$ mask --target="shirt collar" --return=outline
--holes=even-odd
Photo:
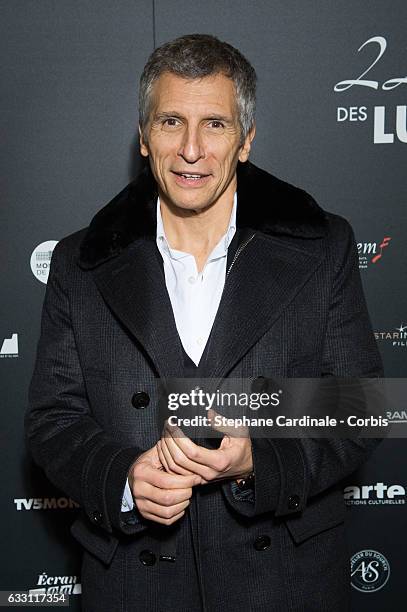
[[[226,255],[229,246],[236,231],[237,194],[235,191],[233,205],[228,227],[225,233],[210,255],[210,259],[212,259]],[[157,246],[162,254],[163,249],[174,259],[182,259],[190,254],[173,249],[169,245],[165,232],[161,212],[160,200],[158,196],[157,201],[157,214],[156,237]]]

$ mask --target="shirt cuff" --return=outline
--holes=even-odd
[[[121,511],[124,512],[128,512],[132,510],[134,506],[133,496],[132,495],[129,484],[128,479],[126,479],[126,483],[123,495],[122,502]]]

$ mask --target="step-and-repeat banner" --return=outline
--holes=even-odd
[[[134,177],[139,166],[137,146],[137,92],[140,73],[152,48],[183,33],[209,32],[239,48],[255,66],[259,77],[257,135],[251,159],[256,164],[312,193],[323,208],[345,216],[353,225],[358,245],[360,270],[377,342],[383,358],[387,377],[399,378],[407,375],[406,210],[407,94],[407,6],[404,0],[342,3],[326,0],[308,3],[297,0],[257,1],[121,0],[117,2],[23,1],[2,1],[1,63],[2,81],[1,114],[3,248],[0,335],[0,368],[2,383],[1,463],[2,467],[1,524],[3,549],[0,590],[38,590],[72,594],[70,608],[80,610],[80,550],[68,531],[78,511],[75,503],[51,485],[29,458],[24,445],[23,420],[39,331],[41,309],[53,248],[62,237],[88,224],[94,213]],[[348,533],[354,610],[404,609],[405,575],[407,456],[405,439],[385,439],[362,469],[344,482],[344,498],[348,507]],[[386,415],[393,421],[407,421],[406,406]]]

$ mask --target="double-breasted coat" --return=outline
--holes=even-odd
[[[377,442],[369,440],[307,439],[253,439],[254,499],[237,499],[229,482],[196,487],[188,510],[178,526],[176,562],[166,562],[159,557],[171,528],[146,521],[137,512],[121,513],[121,499],[129,467],[140,453],[152,447],[158,439],[156,377],[183,377],[185,360],[165,283],[162,262],[156,246],[156,185],[148,168],[95,216],[89,227],[60,240],[54,251],[43,309],[41,332],[26,418],[26,437],[33,457],[51,481],[81,505],[81,514],[70,530],[84,548],[82,571],[83,609],[89,612],[119,612],[173,610],[310,612],[347,610],[349,598],[349,562],[344,535],[345,510],[340,482],[366,459]],[[349,222],[338,216],[323,211],[307,193],[248,163],[238,165],[237,230],[228,260],[228,272],[220,304],[199,374],[209,377],[308,377],[337,376],[376,377],[382,372],[361,285],[355,241]]]

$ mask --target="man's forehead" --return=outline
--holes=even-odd
[[[175,105],[181,108],[189,108],[192,104],[196,110],[208,107],[219,110],[227,108],[230,112],[234,111],[236,100],[236,94],[233,81],[222,73],[218,73],[198,78],[185,78],[173,73],[165,72],[158,78],[153,87],[154,112],[171,112],[175,109]]]

